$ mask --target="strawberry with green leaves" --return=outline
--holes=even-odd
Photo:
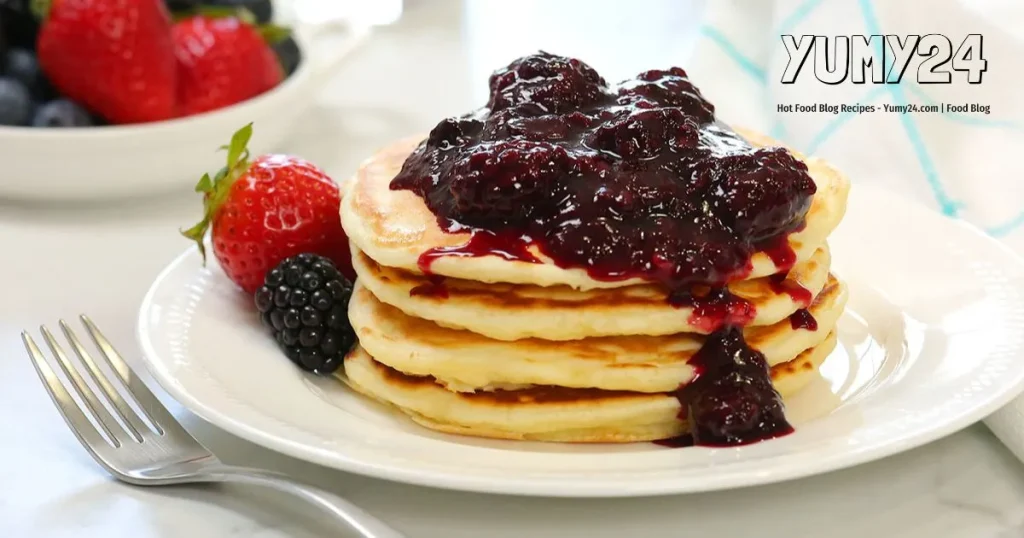
[[[177,59],[179,83],[178,99],[183,115],[190,115],[218,109],[255,97],[275,87],[283,81],[285,73],[269,42],[286,37],[288,31],[274,26],[258,27],[249,12],[242,11],[237,15],[227,15],[221,10],[208,10],[176,22],[171,33]]]
[[[140,123],[170,119],[176,115],[177,68],[171,37],[171,18],[162,0],[34,0],[33,5],[42,22],[37,41],[37,53],[41,67],[55,87],[65,96],[84,105],[113,123]]]
[[[349,280],[355,280],[347,238],[341,226],[339,213],[340,193],[336,183],[316,166],[300,158],[284,155],[264,155],[251,159],[246,147],[252,135],[250,123],[235,133],[227,147],[227,165],[212,178],[206,173],[194,189],[204,196],[204,216],[198,224],[182,232],[184,236],[195,241],[205,259],[204,237],[209,229],[214,254],[227,276],[247,293],[253,293],[263,284],[266,273],[286,258],[302,253],[314,253],[330,258]]]

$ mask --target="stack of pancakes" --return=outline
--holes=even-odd
[[[425,252],[465,245],[470,235],[445,233],[420,197],[410,191],[390,191],[389,183],[418,143],[420,139],[398,142],[370,159],[345,186],[341,220],[352,244],[354,265],[359,277],[348,311],[360,343],[346,358],[342,379],[356,391],[395,407],[421,425],[439,431],[495,438],[573,442],[630,442],[672,438],[688,432],[676,391],[694,380],[697,370],[689,363],[704,342],[703,323],[692,323],[693,309],[669,304],[666,289],[639,279],[612,282],[593,280],[584,270],[518,261],[501,255],[436,257],[425,275],[418,262]],[[775,389],[785,397],[807,385],[836,344],[834,329],[847,300],[846,287],[829,272],[831,259],[826,239],[843,217],[849,186],[847,180],[824,162],[793,153],[806,163],[818,188],[802,228],[787,239],[797,259],[782,281],[771,276],[783,271],[766,252],[754,255],[749,279],[730,284],[729,291],[755,306],[756,316],[744,330],[746,342],[766,357]],[[804,307],[815,318],[817,330],[807,330],[789,318]],[[778,145],[760,136],[742,132],[754,145]],[[809,305],[789,290],[806,290],[813,299]]]

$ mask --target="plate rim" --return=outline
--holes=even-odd
[[[705,481],[645,481],[620,489],[584,484],[573,487],[555,487],[549,482],[518,478],[503,479],[498,485],[491,476],[460,475],[428,469],[413,469],[389,463],[373,463],[335,451],[328,456],[323,450],[267,432],[217,410],[192,394],[163,366],[166,362],[153,360],[158,354],[151,339],[145,319],[162,284],[189,258],[196,255],[195,247],[191,247],[176,256],[154,279],[141,302],[136,320],[136,337],[142,352],[141,361],[154,380],[178,403],[207,422],[243,439],[288,456],[326,467],[369,477],[407,484],[458,491],[536,497],[567,498],[613,498],[642,497],[720,491],[790,481],[849,468],[911,450],[948,436],[983,420],[995,411],[1024,393],[1024,367],[1019,370],[1015,380],[1002,391],[983,394],[953,418],[912,432],[835,452],[824,458],[805,461],[798,465],[788,464],[727,480]],[[980,238],[990,247],[999,250],[1024,271],[1024,257],[970,223],[946,217],[917,202],[886,189],[861,184],[858,189],[918,207]]]

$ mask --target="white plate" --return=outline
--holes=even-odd
[[[839,328],[840,344],[822,367],[823,377],[788,403],[788,412],[798,430],[790,436],[740,448],[717,449],[699,448],[669,449],[650,444],[581,446],[479,440],[429,432],[384,408],[351,393],[338,382],[306,375],[292,367],[262,330],[246,296],[235,290],[214,264],[203,270],[194,249],[177,258],[157,279],[141,307],[138,334],[148,365],[156,379],[171,395],[200,416],[241,437],[292,456],[352,472],[421,485],[486,492],[551,496],[610,497],[692,492],[761,484],[826,472],[890,455],[929,442],[978,421],[1020,393],[1024,379],[1024,296],[1024,262],[971,227],[937,215],[913,203],[875,189],[855,187],[847,217],[831,241],[836,271],[850,283],[851,301]]]

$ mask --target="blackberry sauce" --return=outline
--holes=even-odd
[[[684,434],[682,435],[665,439],[657,440],[653,442],[654,444],[670,448],[683,448],[695,446],[694,436],[690,434]]]
[[[682,404],[679,417],[689,422],[692,431],[683,436],[658,442],[665,446],[737,446],[786,435],[794,430],[785,417],[780,396],[771,384],[769,367],[763,355],[746,344],[740,328],[731,325],[710,335],[691,362],[697,369],[697,376],[694,381],[678,390],[676,394]]]
[[[668,287],[672,305],[693,307],[690,323],[702,332],[713,332],[693,363],[699,371],[697,379],[678,394],[693,423],[694,444],[740,444],[783,434],[788,429],[763,356],[745,345],[739,328],[755,318],[754,306],[724,289],[727,283],[745,278],[751,271],[751,255],[765,250],[783,271],[796,262],[785,238],[802,226],[816,188],[804,164],[782,148],[756,148],[715,120],[714,109],[680,68],[648,71],[611,86],[593,68],[577,60],[541,52],[518,59],[491,76],[488,106],[468,115],[442,120],[407,160],[389,187],[419,194],[447,232],[471,234],[466,245],[423,253],[419,265],[426,275],[437,257],[498,255],[507,259],[538,263],[531,246],[562,268],[583,268],[595,280],[616,281],[639,278]]]
[[[805,307],[810,305],[813,299],[811,291],[801,285],[800,283],[787,280],[788,273],[785,272],[772,275],[768,278],[771,288],[774,293],[781,294],[785,293],[795,302]]]
[[[792,327],[795,330],[804,329],[810,331],[816,331],[818,327],[817,321],[807,309],[799,309],[791,315],[789,319]]]
[[[759,246],[761,251],[768,255],[780,272],[786,272],[795,265],[797,257],[795,252],[790,245],[788,241],[788,234],[784,234],[770,241],[765,242]],[[792,231],[794,232],[802,230],[804,224],[802,221],[799,226]]]
[[[426,276],[431,274],[430,268],[434,260],[441,257],[453,256],[458,257],[477,257],[489,255],[499,256],[507,260],[534,263],[542,262],[528,250],[529,243],[514,232],[506,231],[497,232],[481,229],[474,229],[470,231],[470,238],[466,244],[453,247],[435,248],[423,253],[418,260],[418,267]],[[452,223],[445,228],[448,232],[456,233],[464,230],[462,226]]]
[[[445,284],[445,278],[439,275],[427,274],[428,282],[414,287],[409,291],[409,296],[423,296],[444,299],[449,299],[449,294],[448,289]]]
[[[688,306],[693,308],[687,323],[702,333],[711,333],[723,327],[733,325],[744,326],[750,323],[756,315],[756,309],[750,302],[729,292],[728,288],[721,287],[694,286],[685,292],[671,294],[668,301],[675,306]]]

